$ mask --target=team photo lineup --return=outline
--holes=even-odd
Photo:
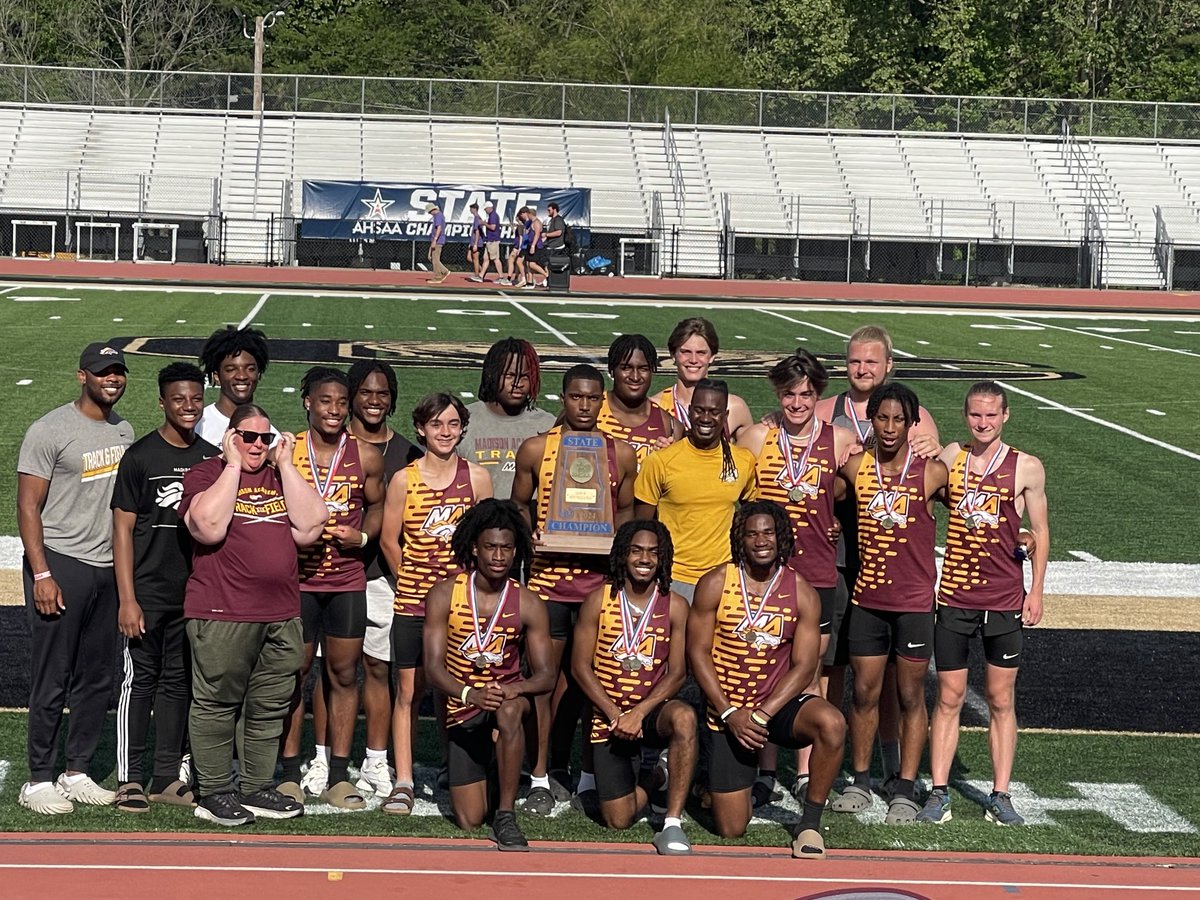
[[[994,380],[970,384],[961,400],[962,421],[936,423],[911,388],[892,378],[892,339],[882,326],[861,326],[845,342],[846,390],[832,393],[826,365],[804,348],[780,357],[765,373],[778,405],[753,411],[718,375],[720,339],[709,320],[685,317],[667,336],[616,335],[603,366],[582,358],[548,386],[535,348],[523,338],[498,339],[484,357],[474,402],[438,390],[399,410],[397,374],[383,359],[310,367],[298,386],[308,428],[295,434],[277,429],[254,393],[272,358],[269,336],[249,325],[214,331],[195,360],[170,362],[157,373],[161,425],[141,436],[118,413],[123,393],[155,389],[129,374],[124,348],[92,342],[79,356],[79,397],[29,424],[18,458],[17,509],[31,637],[28,766],[18,803],[39,816],[68,814],[80,803],[137,815],[159,804],[192,808],[201,822],[230,827],[301,816],[312,800],[365,815],[411,816],[418,797],[417,765],[433,766],[459,828],[482,829],[501,851],[528,851],[521,817],[554,815],[565,803],[611,830],[649,819],[659,855],[691,855],[699,831],[737,840],[759,809],[791,792],[801,812],[790,832],[792,857],[825,857],[824,818],[886,806],[886,825],[919,827],[952,821],[950,787],[974,637],[982,647],[992,789],[980,807],[953,811],[1010,827],[1025,823],[1009,792],[1017,745],[1016,691],[1025,627],[1039,624],[1050,541],[1043,463],[1004,442],[1009,396]],[[116,692],[116,791],[89,775]],[[480,244],[473,280],[501,262]],[[663,357],[674,362],[674,383],[656,377]],[[925,679],[936,670],[936,699],[927,706]],[[310,679],[312,757],[307,751]]]

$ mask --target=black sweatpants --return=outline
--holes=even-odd
[[[28,619],[31,631],[31,668],[27,747],[31,780],[35,782],[54,780],[64,708],[69,705],[71,712],[66,743],[66,769],[87,772],[99,742],[112,693],[118,633],[117,616],[119,603],[112,566],[92,566],[46,548],[47,565],[61,589],[66,608],[57,615],[41,616],[34,606],[32,573],[27,560],[22,569]]]
[[[182,609],[144,612],[145,633],[138,639],[124,639],[123,658],[123,676],[117,708],[117,768],[119,783],[134,782],[146,786],[143,776],[143,760],[152,710],[155,726],[155,742],[152,784],[164,787],[177,778],[186,738],[191,674]]]

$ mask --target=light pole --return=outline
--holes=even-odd
[[[249,17],[237,7],[233,7],[233,13],[241,18],[244,37],[254,42],[253,94],[253,108],[255,113],[261,115],[263,111],[262,80],[263,60],[265,44],[265,31],[274,25],[291,3],[291,0],[284,0],[277,8],[263,15],[255,16],[253,33],[250,32],[248,25]]]

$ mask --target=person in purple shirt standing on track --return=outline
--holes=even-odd
[[[500,240],[501,236],[500,219],[493,202],[489,200],[484,203],[485,219],[482,229],[483,250],[482,261],[479,271],[480,281],[486,281],[487,270],[492,265],[496,270],[498,280],[504,277],[500,249]]]
[[[444,214],[436,203],[431,202],[427,207],[427,212],[432,214],[432,230],[428,256],[432,270],[432,276],[426,283],[439,284],[445,281],[450,271],[441,261],[441,256],[446,240],[446,224]]]
[[[485,223],[479,212],[479,207],[478,203],[471,203],[469,207],[472,217],[471,235],[467,253],[468,261],[472,264],[473,273],[467,277],[468,282],[481,283],[483,279],[480,268],[484,265],[483,238]]]

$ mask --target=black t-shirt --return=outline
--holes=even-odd
[[[183,476],[193,465],[220,454],[218,448],[198,437],[190,447],[180,448],[169,444],[156,429],[134,443],[126,452],[119,464],[110,507],[137,514],[133,531],[134,577],[137,600],[144,611],[172,611],[182,609],[186,584],[190,569],[192,542],[189,533],[178,517],[177,509],[183,493]]]
[[[398,433],[393,431],[393,436],[387,443],[375,443],[371,445],[383,453],[384,465],[384,487],[385,491],[392,476],[407,467],[410,463],[423,456],[424,452],[420,447],[413,444]],[[386,563],[379,549],[379,544],[376,539],[368,543],[362,554],[366,568],[366,580],[370,581],[385,576],[395,588],[395,573],[385,571]]]
[[[564,217],[559,214],[550,218],[546,232],[559,232],[558,237],[548,238],[545,245],[547,250],[560,250],[565,248],[565,235],[566,225]]]

